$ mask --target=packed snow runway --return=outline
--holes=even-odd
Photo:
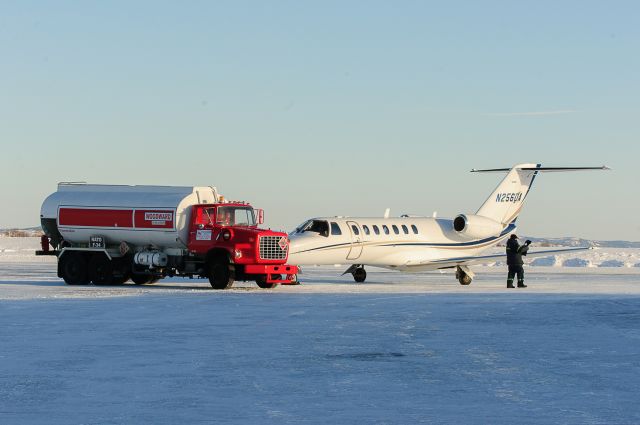
[[[451,274],[404,275],[371,269],[368,284],[355,284],[337,268],[307,268],[302,276],[303,285],[264,291],[249,283],[229,291],[213,291],[205,280],[169,279],[153,286],[67,287],[55,275],[54,261],[0,262],[0,422],[4,424],[70,423],[110,424],[129,423],[510,423],[640,423],[637,393],[640,383],[640,275],[624,271],[528,273],[529,288],[506,291],[503,273],[487,268],[470,287],[461,287]]]

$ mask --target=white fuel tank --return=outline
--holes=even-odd
[[[63,239],[75,244],[86,244],[91,236],[103,236],[107,244],[118,244],[124,241],[133,246],[146,246],[151,245],[163,248],[184,248],[188,238],[190,216],[192,206],[198,204],[209,204],[218,202],[218,193],[215,187],[132,186],[75,184],[58,184],[58,190],[45,199],[41,208],[41,220],[45,229],[49,234],[54,223]]]

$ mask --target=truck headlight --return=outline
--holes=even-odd
[[[236,259],[238,259],[242,257],[242,251],[239,249],[235,249],[234,254]]]

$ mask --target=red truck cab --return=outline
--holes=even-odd
[[[211,283],[214,287],[228,287],[235,280],[255,280],[260,287],[270,288],[279,283],[286,284],[295,283],[298,267],[285,264],[288,257],[289,241],[286,233],[262,229],[257,226],[263,223],[263,210],[254,210],[251,205],[241,202],[193,205],[187,245],[190,254],[197,258],[202,258],[209,268],[207,275],[211,276]]]

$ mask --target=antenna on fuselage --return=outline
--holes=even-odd
[[[387,208],[384,213],[384,217],[385,219],[389,218],[390,214],[390,208]]]

